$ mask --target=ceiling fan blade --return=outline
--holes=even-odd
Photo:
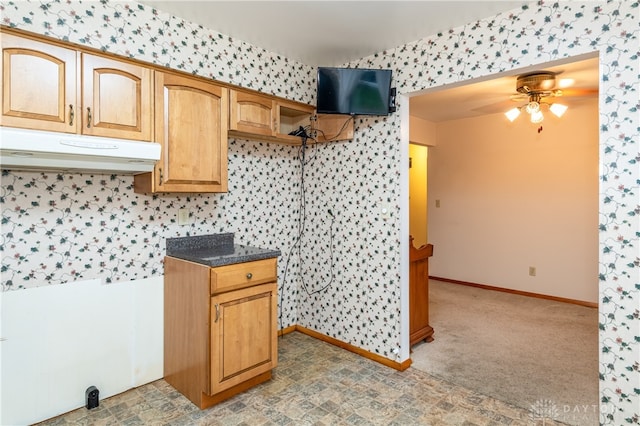
[[[472,109],[472,111],[484,114],[489,114],[504,113],[509,110],[515,107],[520,106],[520,104],[515,103],[511,100],[505,100],[498,102],[478,107]]]
[[[566,88],[564,89],[560,89],[562,94],[558,96],[566,97],[595,96],[599,93],[598,88]]]

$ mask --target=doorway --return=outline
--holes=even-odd
[[[457,92],[441,91],[416,97],[437,110],[434,116],[455,109],[453,118],[435,121],[437,137],[429,151],[427,228],[429,243],[434,244],[434,255],[430,260],[430,275],[470,283],[479,283],[517,291],[551,295],[597,305],[598,293],[598,171],[598,96],[576,96],[571,100],[570,114],[555,122],[548,116],[543,124],[535,126],[525,120],[508,123],[502,113],[515,101],[500,99],[493,95],[479,95],[476,88],[469,88],[465,96],[466,85]],[[594,73],[597,87],[598,62],[595,57],[562,65],[558,75],[570,75],[571,69]],[[597,310],[595,310],[593,356],[597,360]],[[466,107],[447,105],[447,99],[469,99]],[[495,81],[484,81],[493,93],[500,84]],[[433,325],[436,344],[439,337],[438,327]],[[468,116],[456,116],[465,108],[469,109]],[[431,342],[414,349],[414,356]],[[411,116],[415,113],[411,97]],[[597,380],[594,391],[597,405]],[[555,66],[540,65],[547,70]],[[509,76],[512,85],[516,76]]]

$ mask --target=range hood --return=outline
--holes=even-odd
[[[0,165],[1,169],[20,170],[89,172],[129,174],[152,171],[155,163],[160,157],[160,143],[142,142],[128,140],[21,129],[0,126]]]

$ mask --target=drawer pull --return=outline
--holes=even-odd
[[[247,273],[246,276],[247,279],[251,279],[252,277],[252,273]]]
[[[214,323],[217,323],[219,319],[219,313],[220,315],[219,308],[219,304],[215,304],[215,310],[216,314],[215,318]]]

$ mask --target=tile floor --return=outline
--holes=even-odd
[[[200,410],[162,379],[101,401],[99,407],[90,411],[82,408],[44,422],[39,425],[465,425],[555,425],[560,423],[544,418],[536,419],[531,412],[449,383],[412,368],[400,372],[295,331],[279,339],[279,366],[275,369],[272,380],[206,410]]]

